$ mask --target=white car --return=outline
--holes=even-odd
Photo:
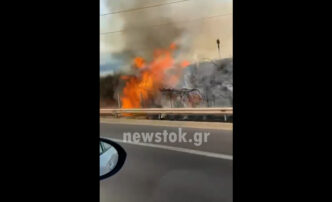
[[[100,176],[106,175],[108,173],[112,171],[117,164],[119,155],[118,154],[117,150],[111,145],[105,142],[100,141]]]
[[[102,180],[111,176],[118,172],[122,167],[125,161],[127,156],[126,152],[122,147],[122,146],[115,142],[107,138],[100,137],[99,145],[100,149],[100,180]]]

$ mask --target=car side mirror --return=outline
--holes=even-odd
[[[100,180],[104,179],[113,175],[119,171],[122,167],[125,161],[126,157],[126,153],[124,149],[118,144],[108,139],[104,138],[100,138],[100,144],[99,142],[100,152]]]

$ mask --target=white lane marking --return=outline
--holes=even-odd
[[[196,150],[184,148],[180,148],[172,146],[160,145],[156,144],[140,143],[125,141],[120,139],[110,138],[106,138],[116,142],[121,142],[123,143],[137,145],[150,147],[163,149],[181,152],[192,154],[216,158],[229,160],[233,160],[233,156],[231,155],[222,154]]]
[[[214,130],[227,131],[231,131],[233,130],[232,127],[226,126],[218,126],[200,125],[193,125],[179,124],[173,123],[175,124],[163,123],[148,123],[140,122],[136,123],[130,122],[109,122],[104,120],[100,120],[101,125],[102,124],[119,125],[119,124],[126,125],[135,125],[144,126],[165,127],[169,127],[174,128],[179,127],[183,128],[202,129]],[[229,133],[229,135],[232,135],[232,133]]]

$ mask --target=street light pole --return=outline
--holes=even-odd
[[[221,57],[220,46],[220,42],[219,37],[216,42],[217,42],[218,51],[219,57],[220,59]]]

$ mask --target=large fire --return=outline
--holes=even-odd
[[[175,87],[179,81],[183,68],[187,67],[190,63],[186,60],[178,62],[177,63],[173,57],[174,52],[177,48],[175,43],[172,43],[168,48],[164,49],[158,49],[154,50],[153,59],[151,62],[147,62],[144,58],[138,57],[134,58],[133,63],[133,67],[138,71],[137,75],[133,76],[123,76],[122,79],[126,81],[122,94],[121,98],[122,108],[140,108],[147,103],[155,98],[158,94],[160,89],[164,87]]]

